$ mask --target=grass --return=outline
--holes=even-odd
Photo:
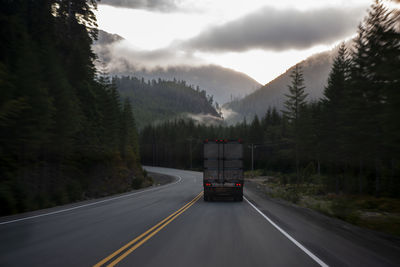
[[[346,221],[355,225],[390,234],[400,236],[400,200],[394,198],[382,197],[378,198],[370,195],[357,195],[337,194],[326,192],[324,187],[318,182],[325,177],[316,177],[309,179],[307,183],[295,184],[290,177],[284,179],[278,174],[274,174],[270,176],[260,176],[261,171],[246,172],[246,177],[265,187],[268,196],[285,200],[300,206],[312,209],[327,215],[333,217]]]

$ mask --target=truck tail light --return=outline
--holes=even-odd
[[[240,183],[236,183],[235,186],[240,187],[241,187],[242,184]]]
[[[205,183],[206,188],[207,187],[210,187],[211,185],[211,183]]]

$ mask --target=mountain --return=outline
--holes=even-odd
[[[113,49],[114,45],[125,40],[117,35],[108,33],[104,31],[99,31],[99,40],[93,44],[93,49],[101,62],[107,66],[108,71],[111,75],[143,77],[147,80],[157,79],[160,78],[164,80],[183,80],[195,87],[198,86],[205,90],[209,94],[214,96],[215,101],[221,104],[228,102],[234,99],[243,97],[263,86],[246,74],[216,65],[190,66],[173,66],[165,68],[158,67],[151,69],[147,69],[139,68],[131,64],[130,61],[119,54]]]
[[[94,45],[107,45],[120,41],[124,40],[124,38],[117,34],[112,34],[102,30],[98,30],[98,38],[94,43]]]
[[[176,118],[182,118],[189,117],[195,120],[200,121],[211,120],[220,121],[221,119],[219,114],[213,106],[213,101],[211,96],[207,96],[205,91],[188,86],[185,81],[168,81],[160,79],[146,82],[143,78],[139,79],[134,77],[123,76],[113,78],[113,82],[116,86],[122,98],[129,98],[131,102],[136,122],[139,128],[143,128],[145,125]]]
[[[191,84],[205,89],[209,95],[213,95],[215,100],[219,103],[223,104],[236,98],[241,98],[257,89],[261,87],[261,84],[260,84],[245,74],[234,70],[215,65],[206,65],[197,67],[183,66],[169,67],[166,69],[162,68],[158,68],[151,70],[142,70],[134,72],[136,76],[144,77],[146,79],[152,79],[159,78],[170,80],[175,78],[179,80],[184,80]]]
[[[265,115],[265,113],[269,107],[275,107],[279,110],[283,109],[283,104],[285,100],[284,94],[288,94],[288,86],[291,82],[290,75],[294,67],[294,65],[284,73],[254,92],[239,100],[233,101],[224,105],[223,110],[228,111],[230,116],[226,118],[230,123],[234,123],[240,121],[244,118],[251,120],[256,114],[260,117]],[[319,99],[322,95],[324,87],[326,84],[330,69],[337,49],[332,50],[313,55],[299,63],[302,67],[303,71],[306,89],[305,90],[308,94],[308,100],[314,100]]]

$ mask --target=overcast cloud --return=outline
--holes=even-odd
[[[136,9],[142,9],[156,11],[168,12],[178,10],[178,6],[181,1],[177,0],[102,0],[98,3],[117,7],[122,7]]]
[[[107,61],[108,63],[107,67],[110,72],[120,72],[131,68],[140,69],[144,68],[150,70],[156,68],[162,67],[164,68],[172,66],[190,65],[191,66],[203,65],[205,62],[199,58],[195,57],[192,53],[188,52],[180,51],[170,48],[151,50],[140,50],[136,49],[128,42],[124,40],[108,44],[95,44],[93,47],[94,52],[98,55],[100,61]]]
[[[346,37],[356,32],[356,28],[362,17],[365,11],[359,8],[343,10],[345,9],[328,8],[315,10],[303,11],[292,9],[280,10],[269,7],[263,9],[222,25],[213,27],[204,31],[196,37],[182,43],[183,47],[201,51],[226,52],[232,51],[239,52],[254,49],[264,49],[268,50],[281,51],[289,49],[306,49],[319,44],[329,44]]]

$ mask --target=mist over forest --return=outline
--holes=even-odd
[[[101,31],[99,33],[99,40],[93,44],[93,49],[98,57],[97,63],[100,68],[105,67],[109,75],[126,76],[132,76],[145,79],[147,81],[162,79],[163,80],[181,80],[194,87],[198,86],[207,92],[207,94],[212,95],[215,101],[221,105],[237,98],[241,98],[262,86],[246,74],[213,64],[205,64],[199,60],[181,62],[173,55],[168,55],[168,60],[163,57],[158,55],[158,53],[165,53],[155,51],[147,53],[134,51],[129,43],[120,36]],[[164,64],[169,60],[173,61],[167,66],[161,66],[156,64]],[[153,60],[153,58],[161,57],[161,61]],[[142,62],[147,60],[151,62],[143,65]]]
[[[285,184],[322,184],[324,195],[328,192],[393,197],[399,197],[400,151],[400,122],[398,118],[400,111],[399,71],[400,39],[399,12],[387,9],[382,3],[376,2],[371,7],[368,14],[360,24],[357,35],[351,43],[343,43],[334,51],[316,55],[296,65],[267,85],[244,98],[227,104],[222,108],[229,108],[233,115],[239,117],[236,124],[227,127],[222,125],[208,127],[184,121],[171,121],[158,125],[145,127],[140,135],[141,151],[143,163],[161,166],[187,168],[192,165],[196,168],[201,169],[201,142],[187,144],[179,133],[185,133],[186,138],[197,140],[219,138],[234,139],[238,137],[245,139],[245,145],[256,145],[255,160],[254,165],[265,173],[274,172],[290,174],[280,181]],[[191,145],[194,152],[193,162],[185,161],[184,154]],[[247,170],[251,167],[249,161],[251,157],[248,149],[245,157]]]

